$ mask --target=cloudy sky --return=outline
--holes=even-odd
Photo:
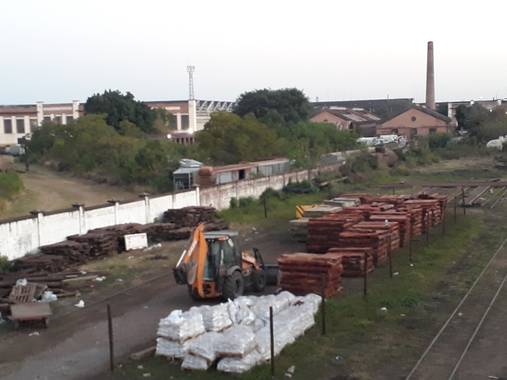
[[[185,99],[188,95],[186,65],[196,65],[195,84],[197,98],[233,100],[244,91],[262,88],[299,87],[313,100],[412,97],[419,101],[424,99],[426,42],[433,39],[435,46],[436,100],[450,100],[507,97],[507,56],[506,39],[507,1],[433,0],[420,1],[362,0],[349,1],[313,0],[206,0],[181,1],[159,0],[18,0],[0,2],[0,104],[85,100],[90,94],[108,89],[129,90],[142,100]]]

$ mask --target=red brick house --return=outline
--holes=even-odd
[[[454,128],[449,117],[427,108],[416,105],[412,105],[410,108],[382,122],[377,128],[377,135],[397,134],[410,139],[417,136],[426,136],[435,133],[448,133],[452,132]]]

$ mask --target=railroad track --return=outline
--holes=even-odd
[[[488,205],[490,209],[492,209],[498,205],[505,197],[507,194],[507,187],[506,187],[501,190],[500,191],[497,198],[493,198],[491,205]]]
[[[470,349],[493,307],[507,280],[507,268],[505,264],[507,257],[507,237],[501,243],[481,272],[427,347],[407,376],[405,380],[422,379],[439,379],[458,380],[457,375]],[[505,193],[496,199],[503,199]]]

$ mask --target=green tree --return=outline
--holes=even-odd
[[[285,89],[273,90],[264,89],[242,93],[237,101],[233,112],[241,116],[252,114],[258,119],[270,126],[281,126],[288,123],[295,123],[307,120],[311,109],[308,99],[301,90],[294,88],[289,88]]]
[[[197,152],[199,159],[207,163],[216,164],[228,164],[237,163],[243,161],[254,161],[264,159],[268,159],[280,154],[279,144],[277,142],[277,137],[275,132],[263,124],[251,115],[246,116],[243,118],[235,114],[224,112],[219,112],[213,114],[203,130],[197,133],[196,138],[196,145],[194,152]]]
[[[88,98],[85,104],[85,111],[89,114],[105,114],[107,123],[118,130],[121,121],[128,121],[133,123],[145,133],[150,133],[154,132],[154,123],[156,119],[156,112],[141,102],[135,100],[134,96],[129,91],[124,95],[119,91],[113,91],[109,90],[101,94],[96,94]]]

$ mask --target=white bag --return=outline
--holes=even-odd
[[[207,360],[203,358],[190,354],[186,354],[182,363],[181,367],[182,369],[195,370],[206,370],[209,368],[209,364]]]
[[[170,313],[168,317],[160,320],[159,327],[157,333],[158,336],[168,338],[175,341],[182,342],[188,339],[196,337],[204,333],[205,331],[202,315],[196,310],[189,311],[184,313],[180,310],[175,310]]]
[[[182,343],[175,341],[169,340],[162,337],[158,337],[157,340],[156,351],[155,355],[164,356],[169,358],[178,359],[182,359],[188,351],[188,348],[191,341],[189,340]]]
[[[256,344],[255,337],[252,328],[241,325],[236,325],[224,331],[221,338],[217,343],[215,347],[218,356],[225,356],[242,357],[255,349]]]
[[[261,362],[261,358],[258,352],[254,350],[242,358],[236,358],[230,357],[224,358],[220,360],[217,366],[217,370],[230,373],[241,373],[245,372],[249,370]]]

